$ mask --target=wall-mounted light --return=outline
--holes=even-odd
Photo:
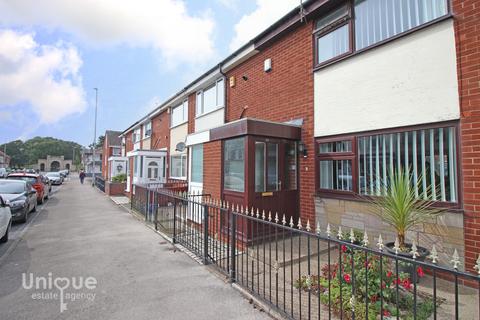
[[[120,172],[123,170],[123,167],[120,163],[117,167],[117,171]]]
[[[248,76],[247,75],[243,75],[242,78],[245,82],[246,81],[248,80]]]
[[[299,142],[298,146],[298,150],[301,155],[305,158],[307,158],[308,153],[307,150],[306,146],[302,141],[300,142]]]

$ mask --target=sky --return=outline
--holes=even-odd
[[[95,88],[98,88],[97,136],[103,134],[107,129],[122,131],[241,46],[298,5],[301,0],[75,0],[0,0],[0,143],[18,139],[24,140],[37,136],[50,136],[87,145],[93,141],[95,102]]]

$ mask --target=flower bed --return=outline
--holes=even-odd
[[[321,303],[330,307],[334,314],[339,315],[343,311],[344,318],[351,319],[355,313],[355,319],[366,319],[370,320],[379,319],[382,312],[385,319],[396,318],[397,313],[401,319],[413,319],[413,313],[415,303],[413,289],[414,284],[410,274],[401,272],[397,275],[395,271],[395,265],[386,257],[382,257],[382,269],[379,256],[365,253],[364,251],[350,249],[345,245],[341,245],[341,265],[337,263],[323,265],[321,275],[308,275],[296,280],[295,287],[300,290],[309,291],[313,294],[319,295]],[[424,294],[420,295],[417,292],[416,311],[416,319],[428,319],[433,312],[434,307],[432,298]],[[424,276],[424,270],[417,266],[416,277],[420,278]]]

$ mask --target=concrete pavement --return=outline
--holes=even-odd
[[[255,309],[236,291],[180,251],[174,251],[171,245],[100,193],[87,184],[81,185],[77,179],[72,179],[44,206],[43,210],[28,227],[14,249],[0,257],[0,319],[243,319],[269,319],[267,315]],[[64,312],[60,312],[62,287]],[[22,273],[26,277],[22,284]]]

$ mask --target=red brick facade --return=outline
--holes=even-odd
[[[250,117],[281,122],[302,118],[304,122],[302,128],[302,140],[308,149],[308,158],[299,158],[300,204],[302,218],[309,219],[312,223],[315,219],[314,199],[315,183],[314,144],[313,133],[313,115],[314,111],[313,98],[313,75],[312,71],[313,61],[312,31],[313,27],[312,22],[303,25],[290,33],[264,48],[256,55],[227,73],[227,77],[235,77],[235,86],[231,87],[227,84],[227,103],[226,114],[227,122],[239,119],[245,106],[244,117]],[[272,70],[267,74],[264,70],[264,60],[269,58],[272,60]],[[248,77],[247,82],[242,79],[243,75]]]
[[[203,163],[204,167],[203,178],[203,191],[205,194],[209,194],[215,199],[221,199],[222,177],[222,147],[221,149],[222,144],[221,141],[212,141],[214,142],[205,143],[203,146]]]
[[[196,94],[194,93],[190,95],[189,94],[188,101],[188,132],[189,134],[195,132],[195,126],[196,106]]]
[[[151,145],[151,149],[155,150],[165,148],[169,148],[170,142],[170,114],[165,110],[158,115],[152,118],[152,122]]]
[[[453,11],[455,19],[457,58],[457,65],[459,82],[461,117],[461,157],[462,171],[464,210],[465,268],[470,271],[478,256],[478,249],[480,245],[480,35],[480,1],[476,0],[465,1],[453,0]]]

